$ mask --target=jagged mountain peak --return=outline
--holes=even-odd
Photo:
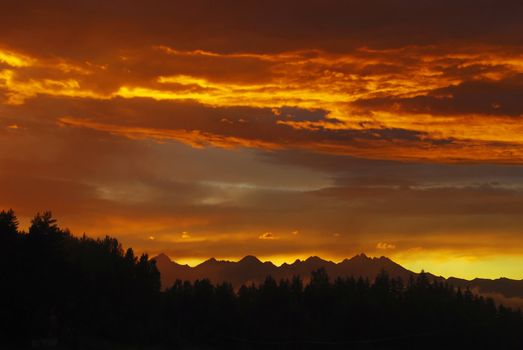
[[[153,258],[152,259],[156,261],[158,263],[168,262],[172,262],[172,261],[169,256],[168,256],[164,253],[160,253],[160,254]]]
[[[361,253],[359,254],[358,254],[349,259],[348,261],[366,261],[373,260],[366,255],[367,254]]]
[[[305,262],[310,263],[327,263],[327,261],[320,258],[321,257],[315,256],[311,256],[305,260]]]
[[[197,265],[196,267],[202,266],[215,265],[220,262],[216,259],[217,258],[212,257]]]
[[[262,263],[256,256],[250,255],[248,255],[244,257],[238,262],[241,263],[258,264],[262,264]]]
[[[397,263],[396,263],[387,257],[383,256],[382,256],[378,258],[373,258],[373,260],[376,260],[382,263],[391,264],[397,265]]]

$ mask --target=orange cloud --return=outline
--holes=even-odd
[[[192,129],[188,116],[185,129],[170,129],[113,124],[107,125],[95,119],[81,121],[62,117],[62,123],[92,128],[134,138],[174,139],[199,147],[206,145],[229,148],[239,146],[271,149],[304,148],[369,158],[444,161],[488,161],[518,163],[522,160],[521,126],[512,116],[522,110],[518,96],[507,100],[507,96],[515,96],[509,91],[502,96],[495,84],[518,91],[517,75],[522,72],[521,53],[484,46],[461,48],[454,52],[447,47],[413,47],[391,50],[374,50],[363,48],[350,53],[336,54],[316,50],[266,54],[236,53],[226,54],[207,51],[185,51],[164,47],[127,53],[126,59],[111,58],[107,61],[116,63],[95,65],[64,60],[31,57],[10,51],[2,56],[5,62],[11,62],[10,67],[0,71],[0,87],[4,88],[8,104],[23,104],[28,99],[38,96],[114,101],[122,98],[132,100],[148,99],[184,103],[188,101],[217,109],[235,107],[278,110],[290,106],[304,110],[324,110],[325,118],[315,120],[300,120],[279,112],[271,128],[281,134],[280,125],[315,136],[306,140],[267,140],[264,134],[244,136],[238,127],[232,126],[229,135],[206,131],[204,124]],[[232,62],[245,60],[263,64],[251,73],[260,77],[253,81],[242,74],[235,76]],[[187,72],[180,71],[170,60],[204,58],[209,66],[216,66],[212,72],[200,71],[188,61],[184,64]],[[475,103],[474,109],[468,110],[466,106],[474,101],[475,85],[487,96],[484,103]],[[225,67],[233,67],[229,80],[220,75]],[[457,105],[455,113],[449,117],[448,110],[453,103]],[[153,59],[164,64],[146,65]],[[103,86],[105,80],[109,80],[110,90]],[[124,76],[121,70],[131,72]],[[230,120],[222,116],[219,120]]]
[[[380,250],[391,250],[396,248],[397,247],[393,244],[384,242],[379,242],[376,244],[376,248]]]
[[[271,232],[266,232],[262,234],[258,237],[258,238],[262,240],[275,240],[279,238],[276,236]]]
[[[0,49],[0,63],[4,63],[12,67],[24,67],[31,66],[33,63],[33,59],[27,56],[20,54],[8,51],[5,51]]]
[[[216,135],[198,131],[156,129],[152,128],[130,127],[98,123],[85,120],[81,120],[65,117],[59,119],[59,123],[64,126],[68,126],[88,128],[108,132],[112,134],[121,135],[133,139],[141,139],[148,138],[158,140],[176,140],[192,146],[198,148],[206,146],[211,146],[227,148],[238,147],[250,147],[268,149],[277,149],[279,145],[275,145],[268,142]]]

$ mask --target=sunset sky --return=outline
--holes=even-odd
[[[3,1],[0,13],[0,209],[14,208],[24,229],[36,211],[52,210],[61,225],[76,234],[116,236],[123,244],[153,255],[165,251],[173,260],[193,265],[208,258],[237,259],[248,254],[279,263],[315,255],[337,261],[361,252],[374,256],[385,255],[415,271],[423,269],[445,276],[523,278],[523,2],[505,0],[445,1],[374,0],[228,1],[126,1]]]

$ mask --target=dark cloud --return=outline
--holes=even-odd
[[[316,153],[292,150],[286,150],[278,152],[262,152],[257,155],[261,161],[279,164],[289,164],[328,173],[336,177],[339,184],[348,184],[352,178],[371,178],[377,175],[385,181],[386,177],[396,179],[401,183],[407,179],[412,184],[416,184],[419,178],[428,183],[447,183],[456,182],[471,183],[488,182],[495,178],[504,183],[519,183],[523,177],[523,167],[519,165],[504,165],[473,163],[469,164],[441,164],[430,162],[411,162],[388,160],[375,160],[343,155]],[[378,184],[379,182],[373,182],[370,184]]]
[[[449,187],[433,187],[420,185],[416,187],[404,186],[388,186],[382,183],[381,185],[365,186],[336,187],[319,190],[317,194],[335,197],[343,200],[368,202],[368,205],[364,205],[354,210],[357,211],[374,213],[378,215],[390,215],[413,216],[428,215],[451,215],[455,214],[459,216],[472,215],[497,215],[501,214],[516,215],[523,207],[523,193],[520,189],[514,190],[500,188],[487,184],[477,186],[459,187],[455,186]]]
[[[113,43],[118,42],[134,47],[162,44],[188,49],[205,49],[224,52],[249,51],[284,51],[314,47],[337,51],[344,51],[363,46],[392,47],[420,44],[433,44],[445,41],[487,43],[518,45],[522,43],[520,35],[523,8],[520,1],[505,0],[500,2],[492,0],[470,1],[418,1],[414,3],[406,0],[340,1],[331,1],[327,4],[319,0],[296,1],[244,1],[239,3],[235,1],[215,2],[204,0],[200,1],[156,1],[145,3],[137,1],[84,1],[72,3],[61,1],[45,4],[38,1],[21,3],[13,2],[5,4],[0,29],[0,41],[21,47],[29,51],[52,54],[93,56],[114,49]]]
[[[284,120],[301,121],[306,121],[315,122],[328,120],[329,122],[336,123],[341,123],[341,121],[335,119],[327,118],[328,111],[322,110],[321,109],[315,110],[308,110],[300,108],[284,106],[284,107],[274,110],[273,113],[276,113],[280,118]]]
[[[460,115],[475,114],[509,116],[519,116],[523,114],[523,73],[498,81],[488,81],[484,80],[466,81],[457,85],[436,89],[424,95],[406,98],[394,97],[388,97],[369,99],[357,101],[355,105],[371,109],[382,109],[387,110],[393,108],[399,112],[426,113],[440,115]]]
[[[240,107],[211,107],[191,102],[156,101],[149,99],[123,99],[101,100],[50,98],[35,98],[21,106],[10,107],[4,106],[6,112],[20,115],[27,111],[31,111],[32,118],[38,118],[49,123],[57,123],[62,117],[70,117],[81,121],[87,120],[104,125],[139,128],[148,128],[156,130],[189,132],[196,131],[220,137],[260,141],[274,144],[279,147],[303,147],[320,143],[343,148],[352,144],[355,148],[374,147],[384,147],[365,143],[375,140],[391,143],[396,141],[416,143],[420,142],[438,144],[449,143],[453,140],[431,140],[427,133],[410,130],[386,128],[382,129],[329,129],[321,125],[310,128],[298,128],[279,121],[298,121],[327,122],[337,124],[341,122],[329,118],[323,110],[311,111],[298,108],[283,107],[279,110],[264,108]]]

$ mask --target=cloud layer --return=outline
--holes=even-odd
[[[36,210],[52,209],[76,233],[114,234],[141,250],[169,252],[176,260],[194,261],[211,256],[236,258],[250,253],[284,261],[317,253],[335,259],[362,251],[395,256],[408,264],[421,256],[434,257],[426,263],[437,268],[437,260],[450,257],[484,260],[504,254],[519,259],[522,255],[521,232],[523,140],[523,43],[521,39],[523,8],[520,1],[419,1],[329,1],[306,1],[222,2],[218,5],[211,1],[99,2],[8,3],[0,19],[0,207],[14,207],[26,221]]]

